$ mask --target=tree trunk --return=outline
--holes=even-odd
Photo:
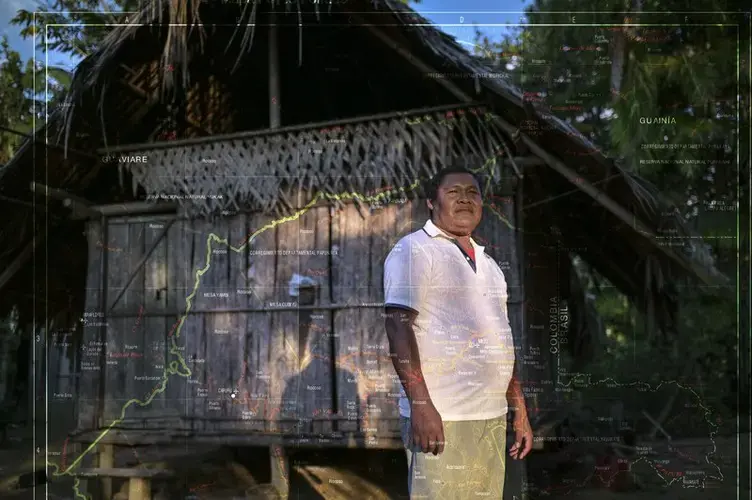
[[[625,26],[614,34],[611,73],[611,82],[612,102],[617,103],[620,94],[625,72],[625,65],[628,53],[627,38],[635,39],[637,31],[634,27]],[[633,0],[632,11],[636,14],[640,14],[642,7],[642,0]],[[624,24],[631,24],[635,21],[636,17],[627,15],[624,20]]]

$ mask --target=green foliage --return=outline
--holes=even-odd
[[[672,413],[670,433],[677,432],[683,435],[707,435],[707,426],[704,420],[691,425],[675,417],[687,411],[682,408],[683,403],[696,404],[698,395],[715,417],[731,418],[736,412],[733,380],[736,374],[737,340],[736,303],[723,298],[709,296],[701,290],[689,289],[683,293],[677,334],[677,339],[664,340],[653,332],[646,332],[644,320],[615,288],[606,286],[599,293],[596,306],[605,324],[611,332],[603,353],[586,369],[595,379],[614,378],[618,380],[641,381],[656,386],[663,381],[676,380],[692,389],[697,396],[683,389]],[[654,394],[624,390],[619,396],[628,408],[645,408],[656,413],[663,407],[671,391],[664,391]],[[701,413],[694,411],[694,417],[702,417]]]
[[[658,23],[655,17],[636,11],[633,1],[537,0],[527,10],[528,25],[502,40],[492,40],[476,31],[476,55],[499,67],[538,106],[571,123],[605,152],[659,188],[664,196],[675,203],[692,228],[706,237],[721,270],[733,278],[737,272],[736,212],[728,210],[738,202],[735,161],[737,88],[748,88],[744,67],[737,82],[737,30],[716,25],[671,27],[619,26],[623,24]],[[631,303],[602,277],[594,281],[586,276],[588,292],[597,295],[596,307],[609,334],[603,353],[589,369],[596,376],[652,381],[686,377],[686,363],[696,364],[690,380],[703,382],[703,395],[714,395],[713,411],[732,412],[733,398],[722,401],[719,395],[732,395],[736,358],[736,308],[728,297],[720,299],[682,284],[675,337],[646,330],[645,320]],[[719,13],[735,6],[728,1],[700,0],[690,5],[684,0],[642,0],[641,11],[668,12],[704,11],[718,14],[704,14],[701,19],[688,20],[688,24],[723,23],[727,15]],[[697,144],[700,148],[643,149],[644,144]],[[671,116],[677,123],[645,125],[639,119]],[[749,95],[742,95],[739,120],[748,123]],[[571,12],[577,12],[575,22],[594,26],[552,26],[573,23]],[[615,93],[613,75],[620,75],[621,88]],[[621,35],[624,42],[623,58],[617,57]]]
[[[31,59],[24,64],[18,52],[11,49],[5,37],[0,40],[0,91],[0,124],[5,129],[9,129],[18,133],[11,132],[7,130],[0,130],[0,164],[7,163],[13,156],[15,151],[25,139],[22,134],[32,134],[36,122],[37,127],[44,123],[46,107],[53,106],[69,87],[72,77],[71,73],[62,68],[51,66],[45,68],[40,61],[35,67]]]
[[[21,26],[21,34],[25,37],[35,37],[39,50],[53,50],[78,57],[84,57],[95,51],[103,40],[112,29],[112,24],[121,24],[126,22],[130,13],[139,11],[142,2],[138,0],[49,0],[40,3],[35,16],[33,11],[19,10],[12,23]],[[45,28],[48,41],[45,44]],[[44,15],[38,12],[45,11]]]
[[[29,113],[30,103],[28,99],[24,94],[25,74],[22,62],[19,53],[11,49],[5,36],[0,40],[0,89],[0,124],[4,127],[27,133],[31,131],[31,114]],[[21,137],[0,129],[0,165],[6,163],[13,155],[20,142]]]
[[[5,130],[0,130],[0,165],[7,163],[25,139],[24,134],[30,134],[45,122],[47,111],[55,106],[71,85],[73,73],[63,68],[51,65],[46,67],[39,59],[35,64],[32,58],[23,63],[19,53],[11,49],[5,37],[0,42],[0,124]],[[114,20],[111,14],[69,14],[64,11],[90,11],[102,7],[99,1],[57,1],[38,4],[38,11],[50,11],[54,13],[41,15],[37,12],[35,26],[33,12],[20,9],[11,24],[21,25],[21,34],[24,38],[35,37],[38,48],[46,51],[51,49],[74,55],[84,54],[94,49],[110,28],[104,27],[81,27],[73,24],[88,22],[103,23],[107,19]],[[135,6],[138,0],[127,2],[111,2],[110,7],[114,9]],[[56,23],[64,26],[47,26],[48,44],[44,43],[44,26]]]
[[[718,26],[650,27],[621,28],[622,23],[657,22],[647,14],[633,13],[626,18],[621,12],[630,7],[622,1],[588,2],[584,0],[537,0],[526,12],[530,25],[503,41],[490,41],[479,32],[476,37],[477,53],[493,51],[504,65],[511,61],[501,53],[516,53],[520,62],[511,70],[510,78],[533,97],[540,91],[543,98],[533,99],[562,119],[569,120],[607,153],[620,159],[625,166],[651,181],[683,207],[688,196],[701,194],[696,184],[709,175],[716,176],[709,166],[733,158],[729,150],[724,151],[722,144],[736,144],[737,43],[735,29]],[[642,1],[642,11],[664,12],[698,10],[719,12],[734,5],[705,0],[688,8],[686,1],[670,0]],[[615,67],[617,38],[623,35],[626,39],[619,94],[612,91],[612,71],[619,73]],[[721,149],[641,149],[642,144],[721,144]],[[649,125],[641,124],[639,118],[669,116],[676,118],[676,124]],[[729,178],[724,186],[716,186],[715,196],[735,190],[734,179]],[[594,26],[550,26],[572,23],[572,12],[595,12],[576,15],[576,22]],[[727,16],[720,13],[713,16],[719,23]],[[741,89],[749,84],[742,79]]]

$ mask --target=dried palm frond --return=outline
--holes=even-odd
[[[623,177],[631,189],[636,199],[640,205],[645,215],[650,217],[655,216],[658,203],[657,193],[649,188],[645,183],[645,181],[636,175],[623,169],[622,171]]]
[[[234,73],[238,67],[243,57],[252,47],[255,30],[257,11],[257,2],[251,2],[252,7],[248,19],[238,53],[238,57],[231,71]],[[240,26],[242,26],[246,17],[246,13],[249,4],[247,2],[243,9],[238,26],[233,34],[225,52],[229,49],[231,43]]]

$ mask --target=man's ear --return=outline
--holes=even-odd
[[[433,206],[430,200],[427,200],[427,205],[429,209],[429,210],[433,210],[434,207]]]

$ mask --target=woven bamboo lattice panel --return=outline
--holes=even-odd
[[[271,131],[239,138],[209,140],[198,144],[148,148],[130,154],[147,156],[147,163],[120,163],[132,174],[134,196],[140,184],[149,198],[177,200],[189,216],[219,215],[222,211],[247,210],[284,214],[301,207],[317,196],[339,203],[343,200],[362,197],[364,193],[389,187],[396,197],[406,196],[411,199],[418,195],[416,181],[432,176],[443,166],[460,157],[472,168],[482,167],[493,181],[501,178],[500,162],[494,160],[501,150],[502,133],[482,108],[469,108],[425,113],[409,116],[401,115],[346,124],[283,132]]]

